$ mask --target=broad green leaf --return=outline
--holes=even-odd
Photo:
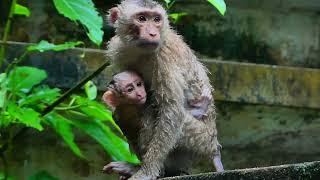
[[[80,109],[81,110],[86,114],[91,117],[96,118],[102,121],[113,121],[112,116],[112,112],[107,109],[106,106],[105,106],[101,104],[96,101],[92,101],[82,97],[78,96],[73,96],[73,98],[75,98],[77,104],[79,105],[83,105],[85,106],[81,106]]]
[[[0,172],[0,180],[5,180],[5,176],[3,172]],[[11,176],[9,176],[9,178],[8,176],[6,180],[13,180],[15,179]]]
[[[40,114],[32,109],[30,108],[21,108],[11,102],[8,102],[8,113],[13,117],[19,121],[17,122],[19,122],[26,125],[26,126],[34,128],[40,131],[44,130],[40,123],[41,119],[40,118]]]
[[[37,103],[45,102],[46,104],[50,104],[60,96],[60,89],[57,88],[51,89],[49,87],[45,86],[43,87],[35,88],[35,89],[32,94],[31,94],[28,96],[20,99],[19,102],[19,106],[30,105],[39,104]]]
[[[97,119],[101,121],[106,121],[110,123],[118,132],[122,134],[122,132],[120,128],[115,122],[112,117],[112,112],[107,109],[106,106],[103,105],[95,101],[91,101],[86,98],[85,98],[78,96],[73,96],[73,98],[75,98],[77,104],[81,105],[85,105],[79,108],[83,113],[90,117],[94,119]]]
[[[59,178],[55,177],[46,171],[44,170],[42,170],[33,175],[28,177],[28,180],[59,180]]]
[[[79,45],[83,44],[83,42],[81,41],[71,42],[67,42],[63,44],[56,45],[48,42],[48,41],[43,40],[38,43],[39,44],[29,46],[27,49],[28,52],[37,51],[42,52],[51,50],[56,51],[61,51],[70,49],[74,48]]]
[[[24,15],[28,17],[30,16],[30,12],[28,8],[18,4],[15,4],[15,7],[14,14],[20,15]]]
[[[208,2],[217,8],[220,13],[220,14],[224,15],[226,11],[226,5],[224,1],[225,0],[207,0]]]
[[[9,77],[8,84],[8,88],[11,92],[15,93],[19,93],[19,91],[24,92],[22,93],[27,93],[31,90],[33,86],[38,84],[45,79],[46,79],[47,75],[45,71],[37,68],[24,66],[22,66],[14,69],[10,72]]]
[[[175,23],[182,17],[187,15],[187,13],[172,13],[168,15],[170,16],[168,17],[172,18],[173,22]]]
[[[6,73],[1,73],[0,76],[0,108],[2,108],[4,104],[6,96],[7,89],[6,84]]]
[[[90,0],[53,0],[56,8],[61,14],[73,21],[79,21],[85,26],[88,31],[87,34],[91,41],[98,45],[100,45],[102,41],[103,34],[102,27],[103,24],[102,17],[98,15],[98,13],[95,8],[93,2]]]
[[[94,100],[96,98],[97,94],[97,88],[93,82],[92,81],[88,81],[85,85],[84,88],[87,96],[90,100]]]
[[[1,85],[4,81],[5,83],[6,77],[6,73],[1,73],[0,76],[0,83]]]
[[[0,108],[3,108],[6,96],[7,90],[5,87],[3,88],[1,88],[0,91]]]
[[[3,113],[1,110],[0,115],[0,120],[1,118],[0,123],[0,128],[4,128],[8,126],[14,119],[7,111],[3,111]]]
[[[70,148],[77,156],[81,158],[85,158],[81,152],[81,151],[77,145],[74,141],[74,134],[73,134],[71,126],[72,122],[68,120],[62,116],[56,113],[51,113],[47,115],[46,114],[45,118],[51,127],[60,135]]]
[[[128,143],[121,138],[114,134],[110,128],[100,121],[96,120],[92,120],[88,121],[84,120],[73,120],[73,125],[80,129],[86,133],[102,145],[102,146],[115,161],[125,161],[133,163],[139,163],[139,161],[137,157],[133,154],[130,151]]]

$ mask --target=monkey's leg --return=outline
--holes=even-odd
[[[163,167],[165,159],[166,159],[169,153],[174,147],[177,143],[177,140],[180,139],[182,123],[181,113],[180,113],[183,106],[181,104],[179,108],[178,103],[170,101],[171,105],[165,105],[159,108],[160,111],[159,114],[160,115],[159,120],[157,117],[157,122],[153,132],[149,134],[145,135],[151,139],[146,148],[146,152],[143,156],[142,160],[141,169],[129,179],[134,180],[143,180],[156,179],[159,175],[159,174]]]
[[[218,150],[216,154],[214,154],[213,158],[213,162],[217,172],[223,172],[224,170],[224,169],[221,159],[221,147],[222,147],[219,143],[218,145]]]
[[[201,156],[210,157],[217,172],[223,171],[223,166],[221,161],[220,148],[221,145],[218,143],[216,130],[208,130],[207,124],[202,121],[193,118],[185,123],[183,128],[183,132],[184,136],[183,136],[181,141],[182,145],[183,146],[191,150],[195,153]]]
[[[163,177],[168,177],[185,175],[189,175],[191,173],[191,169],[193,162],[193,153],[185,148],[181,147],[177,147],[171,152],[170,152],[168,157],[165,161],[164,170],[163,174],[164,173]]]

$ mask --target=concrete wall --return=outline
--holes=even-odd
[[[190,0],[188,4],[183,1],[179,1],[175,7],[174,11],[179,12],[186,12],[189,14],[178,23],[178,29],[185,37],[194,49],[204,55],[225,59],[240,61],[245,61],[268,64],[288,65],[320,68],[320,62],[319,58],[320,52],[320,3],[316,0],[307,1],[299,0],[284,0],[280,1],[256,0],[226,0],[228,8],[225,16],[223,17],[214,9],[206,3],[194,0]]]
[[[202,55],[216,58],[225,61],[236,61],[320,68],[319,54],[319,19],[320,3],[316,0],[284,0],[280,1],[254,0],[227,0],[228,9],[225,18],[218,15],[215,10],[204,1],[192,0],[187,2],[178,0],[174,10],[189,12],[188,16],[184,17],[177,25],[177,29],[194,49]],[[248,100],[259,96],[244,96],[238,100],[232,100],[233,93],[228,94],[223,91],[229,82],[234,82],[233,86],[229,87],[228,92],[240,92],[241,83],[236,83],[242,71],[231,71],[227,70],[217,78],[213,73],[214,86],[219,90],[214,97],[221,100],[217,102],[219,138],[223,146],[222,158],[226,168],[230,169],[271,165],[306,161],[319,160],[320,152],[317,147],[320,142],[319,136],[320,122],[319,108],[305,104],[301,107],[275,100],[277,106],[271,103],[264,105]],[[100,169],[109,159],[103,150],[94,142],[80,134],[77,136],[78,142],[88,157],[88,162],[77,159],[60,139],[51,132],[47,134],[28,132],[14,147],[14,151],[8,154],[11,174],[23,179],[37,170],[44,169],[63,179],[107,179],[111,178],[101,174]],[[83,39],[88,42],[84,32],[74,24],[57,14],[50,1],[31,0],[24,3],[32,9],[32,16],[27,19],[20,17],[15,19],[12,40],[34,42],[44,39],[58,43],[67,40]],[[27,63],[46,69],[51,77],[48,81],[49,84],[62,87],[70,87],[78,81],[88,72],[96,68],[102,62],[100,57],[87,53],[85,59],[81,60],[79,55],[69,56],[64,53],[52,53],[39,56],[35,55],[29,56]],[[303,95],[306,89],[312,89],[315,95],[318,91],[311,85],[319,82],[318,76],[309,78],[314,81],[307,82],[305,87],[297,87]],[[197,172],[211,171],[212,167],[202,160],[200,167],[193,170]],[[241,81],[246,88],[254,90],[254,82],[265,76],[256,76],[259,78],[248,82]],[[8,56],[9,60],[16,57],[21,51],[14,48]],[[220,65],[207,66],[214,71],[219,70]],[[111,29],[105,29],[107,33],[105,39],[112,35]],[[98,77],[95,82],[104,83],[106,79]],[[260,86],[261,90],[266,90],[268,96],[271,90]],[[95,1],[106,7],[111,6],[100,1]],[[299,73],[291,77],[294,83]],[[260,71],[248,70],[259,75]],[[289,82],[283,86],[291,88]],[[315,99],[320,96],[306,96]],[[272,79],[264,79],[272,84]],[[299,93],[297,99],[303,100]],[[236,64],[230,64],[235,69]],[[88,46],[95,47],[89,43]]]

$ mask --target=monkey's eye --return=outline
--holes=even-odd
[[[143,82],[138,82],[137,85],[139,87],[141,87],[143,84]]]
[[[138,17],[139,21],[141,22],[145,22],[147,20],[145,16],[142,15]]]
[[[129,87],[127,90],[128,94],[129,93],[133,92],[134,88],[133,87]]]
[[[161,18],[160,16],[156,16],[154,19],[155,22],[160,22]]]

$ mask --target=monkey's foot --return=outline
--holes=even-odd
[[[141,171],[138,171],[138,172],[128,179],[129,180],[156,180],[156,177],[149,176],[145,174]]]

